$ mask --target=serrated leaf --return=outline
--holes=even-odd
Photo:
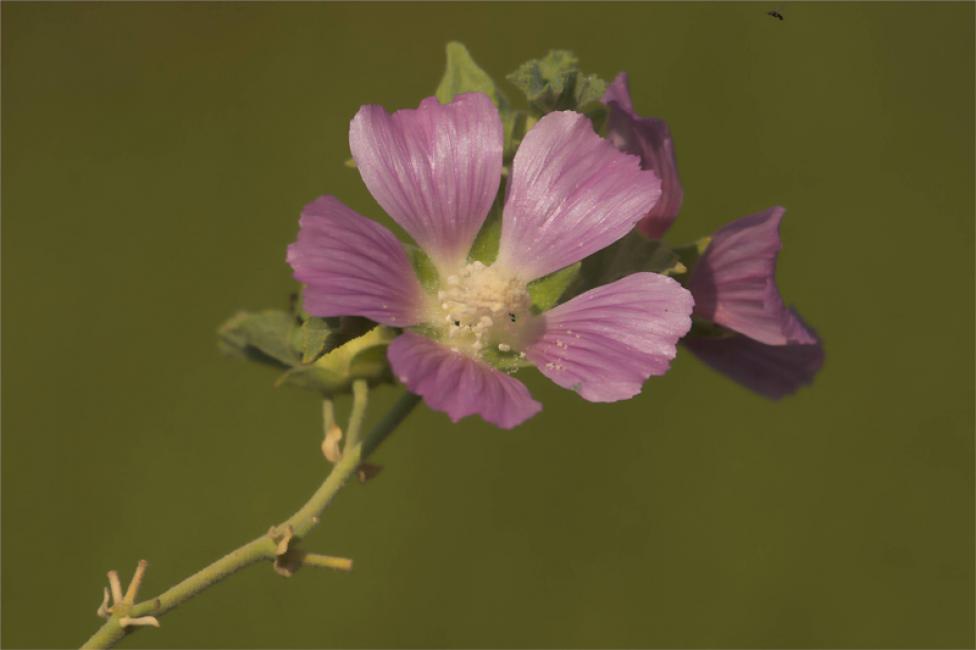
[[[576,84],[574,89],[576,105],[579,109],[584,109],[593,104],[599,103],[607,88],[607,83],[596,75],[579,73],[576,80]]]
[[[572,52],[565,50],[551,50],[545,57],[528,61],[506,77],[524,93],[532,108],[541,114],[557,110],[576,110],[584,112],[600,100],[606,89],[607,83],[594,74],[583,74],[578,67],[578,60]]]
[[[581,261],[576,263],[541,278],[529,284],[528,292],[532,300],[533,307],[539,312],[543,312],[555,306],[561,297],[576,279],[581,269]]]
[[[258,312],[239,312],[219,327],[218,334],[220,347],[225,353],[238,355],[247,359],[281,367],[289,367],[299,362],[300,357],[293,337],[297,327],[295,316],[285,310],[266,310]]]
[[[470,92],[480,92],[490,97],[497,107],[502,111],[508,110],[509,103],[490,76],[479,66],[475,62],[466,47],[461,42],[449,42],[446,47],[446,69],[435,94],[440,103],[448,103],[457,95]]]
[[[574,296],[590,289],[610,283],[636,272],[651,272],[666,275],[678,275],[685,273],[687,269],[676,253],[661,241],[648,239],[636,231],[633,231],[619,241],[584,260],[578,282],[573,285],[568,293]]]

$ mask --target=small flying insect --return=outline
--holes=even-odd
[[[781,21],[785,20],[784,19],[783,15],[776,10],[772,10],[768,12],[767,11],[767,15],[775,18]]]

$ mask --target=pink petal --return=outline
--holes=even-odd
[[[634,112],[628,86],[627,73],[620,73],[608,88],[602,100],[609,108],[607,138],[620,150],[640,157],[642,169],[654,171],[661,180],[661,198],[636,227],[652,239],[660,239],[678,215],[683,199],[683,190],[679,178],[671,134],[667,123],[660,119],[641,116]]]
[[[771,399],[778,399],[794,392],[803,386],[810,384],[824,363],[824,350],[819,340],[811,344],[767,345],[741,335],[737,334],[726,338],[702,338],[686,337],[682,343],[709,366],[748,388]]]
[[[609,85],[603,96],[602,101],[606,106],[612,103],[616,103],[622,110],[628,113],[633,113],[633,108],[632,99],[630,95],[629,86],[629,78],[627,73],[623,72],[618,74],[616,78]]]
[[[566,111],[546,114],[526,135],[514,157],[511,181],[504,209],[498,263],[514,271],[526,282],[569,265],[611,244],[624,235],[652,208],[660,193],[660,182],[653,172],[640,170],[638,159],[619,151],[593,131],[590,121],[582,114]]]
[[[560,386],[577,390],[586,400],[603,402],[627,399],[639,393],[648,376],[665,374],[676,352],[676,343],[691,328],[692,295],[671,278],[653,273],[636,273],[586,292],[544,314],[544,333],[526,349],[526,356],[544,374]]]
[[[377,202],[427,252],[442,271],[452,270],[463,262],[493,202],[499,186],[502,164],[503,131],[498,111],[486,95],[471,93],[457,96],[450,104],[442,105],[433,96],[423,100],[417,110],[398,110],[390,116],[381,106],[368,105],[361,108],[350,124],[350,148],[364,182]]]
[[[412,391],[422,396],[430,408],[444,412],[455,422],[468,415],[478,414],[488,422],[507,429],[514,427],[539,412],[543,406],[533,399],[523,383],[479,361],[415,333],[406,332],[389,344],[388,357],[395,375]]]
[[[307,286],[304,292],[304,308],[313,315],[322,317],[346,315],[362,316],[383,324],[401,327],[416,324],[422,320],[421,313],[424,303],[424,293],[402,246],[392,233],[381,225],[358,214],[332,196],[322,196],[303,208],[297,241],[288,247],[287,260],[294,270],[294,277]]]
[[[762,212],[736,220],[716,232],[705,252],[696,265],[688,286],[695,298],[695,314],[760,342],[772,345],[783,345],[791,343],[812,344],[816,341],[815,337],[783,302],[775,282],[776,261],[781,245],[778,229],[785,210],[780,207],[775,207]]]

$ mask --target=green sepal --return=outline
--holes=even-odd
[[[506,78],[524,93],[532,109],[539,115],[558,110],[574,110],[585,112],[597,105],[606,90],[607,83],[595,75],[582,73],[578,67],[578,60],[572,52],[565,50],[551,50],[544,58],[527,61]]]
[[[529,116],[524,110],[510,109],[501,114],[504,136],[504,144],[503,159],[506,165],[510,167],[510,163],[527,130]]]
[[[486,265],[491,265],[495,260],[498,253],[501,235],[503,206],[505,197],[507,180],[503,179],[500,185],[493,204],[469,251],[468,258],[473,261],[478,261]]]
[[[481,262],[487,266],[492,264],[497,256],[500,242],[501,230],[501,219],[500,210],[492,210],[488,215],[473,244],[468,256],[471,260]]]
[[[678,258],[687,269],[681,279],[686,281],[709,245],[711,241],[711,236],[705,236],[693,242],[673,249]]]
[[[424,289],[429,292],[435,292],[440,283],[439,272],[430,257],[419,247],[415,245],[403,243],[412,267]]]
[[[707,338],[714,339],[729,338],[737,335],[736,333],[710,321],[701,319],[693,316],[692,323],[692,327],[687,336],[697,338]]]
[[[348,392],[354,380],[365,379],[371,385],[393,381],[385,355],[386,347],[397,335],[397,331],[384,326],[378,325],[359,337],[354,338],[333,349],[311,364],[296,366],[286,372],[275,382],[275,386],[288,385],[313,390],[328,396]]]
[[[503,372],[513,372],[521,368],[530,367],[534,365],[526,359],[515,352],[503,352],[495,348],[486,348],[481,351],[481,357],[482,361]]]
[[[633,231],[619,241],[585,259],[578,280],[568,293],[573,296],[602,285],[610,283],[636,272],[650,272],[677,277],[688,270],[678,255],[662,241],[648,239],[637,231]]]
[[[545,312],[555,306],[559,300],[573,282],[578,278],[582,265],[580,261],[576,263],[538,279],[528,285],[527,290],[532,301],[533,310],[537,313]]]

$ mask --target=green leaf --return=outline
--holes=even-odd
[[[584,260],[579,278],[568,293],[571,297],[601,285],[610,283],[636,272],[651,272],[671,276],[683,274],[688,270],[677,254],[661,241],[648,239],[635,230],[620,240]]]
[[[580,273],[581,262],[576,263],[541,278],[529,284],[528,292],[532,300],[533,307],[539,312],[543,312],[555,306],[559,300]]]
[[[259,312],[239,312],[218,329],[219,347],[226,353],[285,370],[274,385],[289,385],[313,390],[326,395],[348,392],[354,380],[361,377],[373,385],[393,380],[385,355],[386,346],[396,335],[396,331],[360,317],[322,318],[308,317],[303,320],[296,314],[281,310],[267,310]]]
[[[383,326],[376,326],[361,336],[352,339],[330,351],[311,364],[295,366],[279,377],[275,386],[288,385],[313,390],[329,396],[348,391],[355,379],[365,379],[372,385],[391,381],[392,377],[385,356],[386,347],[397,335],[396,330]]]
[[[576,79],[576,84],[574,90],[576,105],[579,108],[587,108],[592,104],[598,104],[606,91],[607,87],[607,83],[594,74],[586,74],[579,73]]]
[[[448,103],[457,95],[470,92],[479,92],[489,96],[498,108],[502,111],[508,110],[509,103],[492,79],[481,67],[477,65],[464,45],[458,42],[449,42],[446,47],[446,69],[435,94],[440,103]]]
[[[704,253],[711,241],[711,236],[706,236],[686,245],[674,248],[674,251],[683,265],[686,267],[686,273],[690,276],[691,271],[693,270],[702,254]]]
[[[308,364],[314,361],[326,352],[327,341],[334,332],[333,328],[326,319],[315,317],[311,317],[304,322],[301,327],[301,333],[302,363]]]
[[[510,160],[525,132],[525,121],[527,116],[525,111],[513,109],[505,95],[491,77],[474,61],[466,47],[458,42],[449,42],[446,47],[446,68],[435,94],[440,103],[448,103],[457,95],[469,92],[479,92],[488,96],[498,108],[503,125],[504,137],[504,160]]]
[[[285,310],[267,310],[259,312],[239,312],[218,328],[219,346],[226,353],[278,367],[289,367],[299,362],[299,353],[294,343],[294,335],[297,325],[295,316]]]
[[[542,114],[557,110],[578,110],[584,113],[600,100],[606,89],[607,83],[595,75],[582,73],[578,67],[578,60],[572,52],[565,50],[551,50],[544,58],[530,60],[508,75],[507,79],[522,91],[535,111]]]

